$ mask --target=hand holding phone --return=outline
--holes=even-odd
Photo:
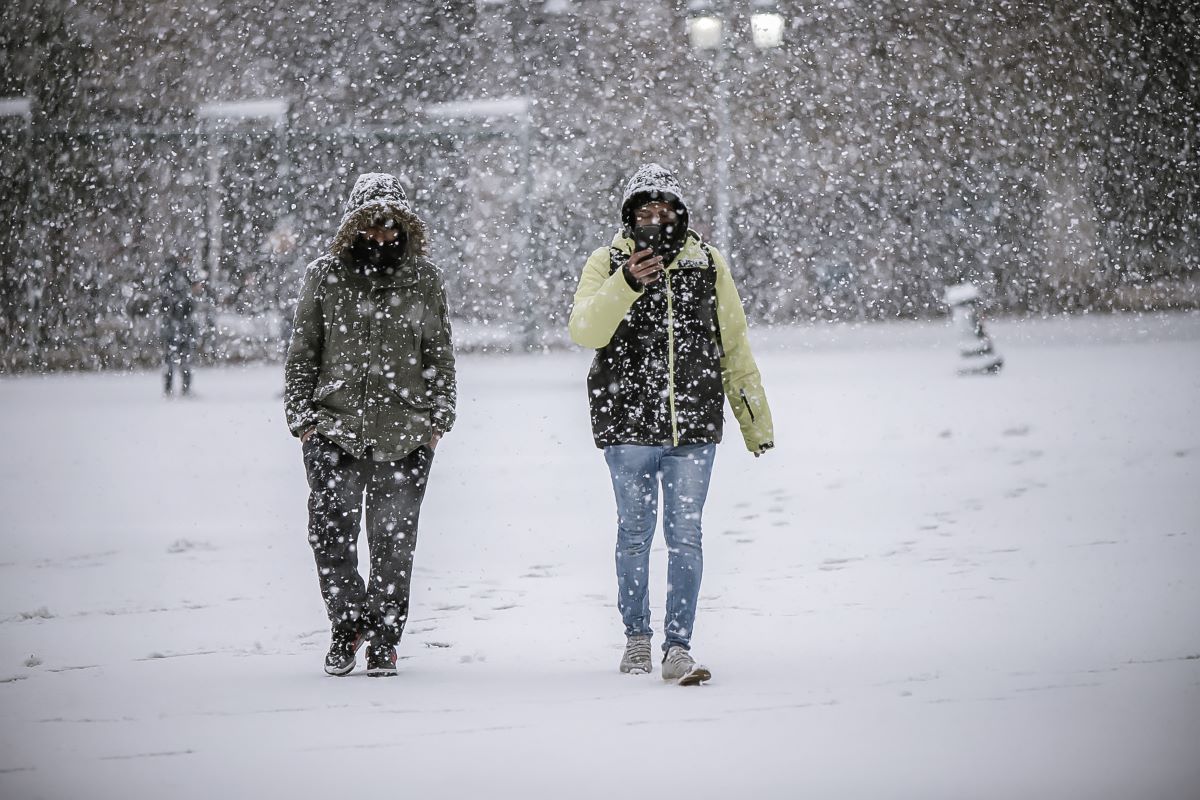
[[[648,285],[657,281],[661,276],[663,268],[663,259],[655,254],[651,249],[642,249],[633,253],[625,268],[634,279],[643,285]]]

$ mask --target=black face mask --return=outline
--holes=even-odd
[[[683,239],[680,222],[676,222],[665,225],[638,225],[633,228],[631,237],[635,244],[635,251],[649,249],[653,251],[655,255],[664,256],[671,255],[678,252]]]
[[[402,230],[394,241],[381,243],[361,234],[356,238],[351,248],[351,253],[356,263],[371,269],[381,269],[394,268],[402,261],[407,249],[407,237]]]

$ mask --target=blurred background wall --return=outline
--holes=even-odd
[[[576,278],[588,253],[612,237],[623,182],[640,163],[654,159],[676,171],[687,189],[694,227],[731,255],[750,318],[766,323],[930,317],[943,314],[942,289],[965,279],[981,285],[996,313],[1026,314],[1200,306],[1200,20],[1195,4],[1182,2],[786,0],[414,0],[410,2],[157,2],[9,0],[0,20],[0,370],[128,367],[157,361],[157,289],[164,262],[178,258],[203,285],[203,356],[213,361],[280,357],[280,334],[305,264],[324,251],[358,172],[395,171],[433,231],[433,255],[445,274],[458,332],[466,346],[544,346],[560,343]]]

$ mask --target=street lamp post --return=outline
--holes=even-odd
[[[689,0],[687,22],[689,42],[695,51],[714,51],[714,73],[717,81],[713,93],[717,141],[714,243],[728,251],[731,249],[730,214],[732,204],[729,171],[733,156],[732,125],[729,108],[729,90],[726,78],[729,48],[723,46],[724,33],[731,15],[728,10],[729,0]],[[777,11],[772,0],[753,0],[750,20],[752,39],[756,48],[763,50],[780,46],[783,42],[785,19]]]

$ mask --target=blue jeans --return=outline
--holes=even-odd
[[[663,529],[668,551],[667,595],[664,651],[673,645],[689,648],[694,623],[703,567],[701,539],[701,518],[708,490],[716,446],[712,444],[676,446],[617,445],[604,448],[615,494],[618,516],[616,567],[618,582],[618,606],[628,635],[647,635],[651,634],[648,589],[649,553],[657,521],[659,483],[663,490]]]

